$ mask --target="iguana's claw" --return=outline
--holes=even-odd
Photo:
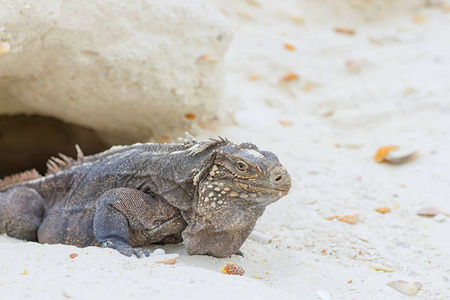
[[[150,255],[150,251],[139,248],[133,248],[129,245],[121,243],[115,243],[111,241],[107,241],[102,243],[101,247],[104,248],[109,248],[117,250],[117,251],[126,256],[130,257],[134,255],[138,258],[139,258],[143,255],[147,257],[151,256]]]
[[[146,250],[139,248],[132,248],[132,254],[136,255],[137,258],[139,258],[143,255],[147,257],[151,256],[150,255],[150,252]]]

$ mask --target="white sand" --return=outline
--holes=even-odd
[[[450,299],[450,219],[440,222],[414,214],[420,207],[432,205],[450,213],[450,34],[450,15],[437,6],[398,10],[391,14],[386,7],[381,15],[368,21],[355,17],[364,14],[350,9],[342,15],[352,19],[346,21],[313,1],[304,1],[311,10],[306,10],[296,1],[282,1],[258,0],[259,7],[246,2],[222,0],[220,5],[234,24],[236,34],[227,57],[227,96],[238,110],[233,116],[235,125],[222,128],[219,134],[237,142],[252,140],[261,148],[275,152],[292,175],[293,187],[289,195],[269,207],[255,228],[273,239],[267,245],[249,239],[242,248],[246,258],[235,256],[228,259],[217,259],[205,256],[188,256],[183,245],[165,246],[166,252],[181,254],[175,266],[156,264],[153,258],[127,258],[113,251],[92,247],[84,249],[68,246],[27,243],[0,235],[0,299],[38,298],[47,299],[228,299]],[[373,156],[379,146],[397,144],[401,150],[416,150],[420,154],[417,160],[398,166],[374,163]],[[405,296],[385,285],[396,279],[423,284],[416,296]],[[239,263],[247,271],[243,277],[224,275],[218,271],[227,262]],[[323,218],[357,212],[359,221],[353,225]],[[296,72],[300,77],[299,81],[280,83],[280,78],[288,72]],[[357,34],[349,35],[333,32],[338,25],[353,28]],[[379,265],[395,269],[390,273],[372,270],[370,265]],[[298,24],[289,19],[288,14],[305,18],[305,24]],[[383,215],[373,210],[379,207],[389,207],[392,211]],[[286,42],[295,46],[294,52],[283,48]],[[260,76],[258,81],[249,80],[251,74]],[[78,257],[70,259],[70,253],[77,253]],[[284,127],[280,121],[292,122]]]

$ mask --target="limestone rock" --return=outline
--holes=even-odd
[[[195,0],[190,1],[176,0],[167,1],[149,0],[125,1],[103,0],[94,1],[84,0],[75,1],[55,0],[0,0],[0,42],[9,45],[9,51],[0,58],[0,114],[35,114],[54,117],[67,122],[115,135],[127,135],[131,140],[141,139],[168,134],[178,134],[194,124],[214,117],[219,110],[222,81],[222,59],[228,47],[232,35],[230,27],[218,9],[207,1]]]

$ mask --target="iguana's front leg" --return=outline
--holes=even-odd
[[[183,238],[187,251],[191,255],[200,255],[205,254],[220,258],[229,257],[234,254],[243,256],[240,248],[249,235],[253,228],[253,225],[247,226],[237,226],[226,229],[222,231],[218,231],[210,224],[205,223],[203,220],[195,220],[183,231]]]
[[[161,200],[159,200],[141,191],[129,188],[117,188],[108,191],[101,195],[97,201],[97,207],[94,219],[94,233],[97,240],[104,247],[112,248],[127,256],[135,255],[140,258],[142,255],[149,256],[151,252],[138,248],[133,248],[130,244],[130,229],[134,231],[145,232],[148,237],[141,244],[149,244],[165,237],[165,235],[158,235],[163,224],[167,224],[179,214],[178,210]],[[165,230],[166,234],[172,233]]]

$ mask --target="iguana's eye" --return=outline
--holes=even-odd
[[[243,163],[245,162],[239,161],[236,163],[236,167],[239,171],[244,172],[248,170],[248,168],[247,164]]]

